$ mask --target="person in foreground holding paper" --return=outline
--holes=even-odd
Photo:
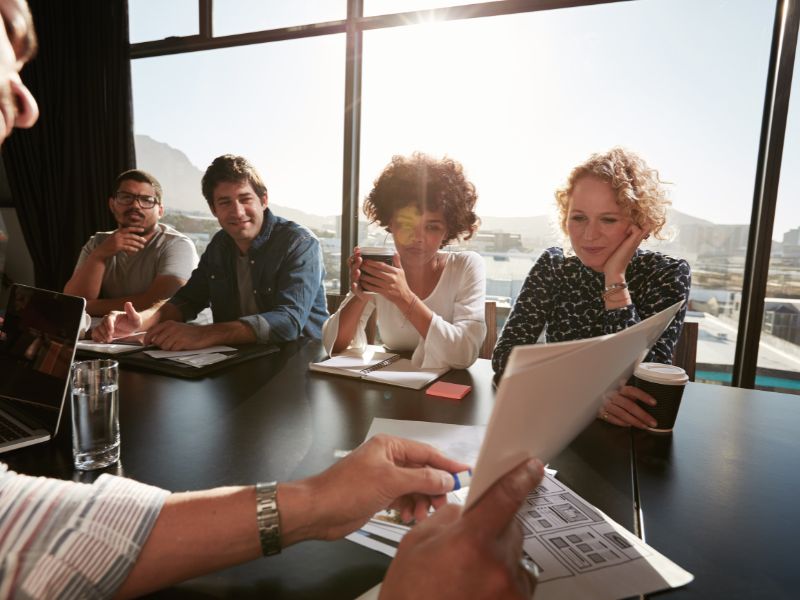
[[[322,322],[328,317],[324,288],[324,269],[319,241],[307,228],[273,214],[268,207],[267,189],[254,166],[242,156],[224,155],[214,160],[203,175],[202,190],[210,208],[222,228],[212,239],[188,282],[168,302],[156,304],[141,313],[128,303],[123,312],[112,311],[92,333],[94,341],[105,342],[139,331],[147,331],[144,343],[156,345],[166,350],[191,350],[223,344],[252,343],[282,343],[304,336],[320,338]],[[215,323],[196,327],[185,323],[210,305]]]
[[[176,584],[181,581],[279,552],[300,540],[337,540],[362,526],[373,514],[390,506],[400,509],[404,519],[426,520],[430,506],[441,506],[454,483],[450,473],[466,468],[423,443],[377,435],[320,475],[297,481],[221,488],[177,494],[104,473],[94,485],[29,477],[8,472],[0,462],[0,535],[25,521],[25,534],[16,536],[0,558],[0,570],[17,574],[0,596],[51,597],[135,597]],[[513,517],[527,494],[542,480],[542,463],[531,460],[505,475],[466,515],[453,505],[417,526],[402,544],[383,587],[381,598],[464,598],[464,591],[481,590],[483,598],[529,597],[535,583],[520,566],[522,536]],[[444,581],[446,594],[438,588]]]
[[[568,237],[572,253],[557,247],[546,249],[529,273],[494,350],[492,360],[494,371],[501,376],[514,345],[535,344],[544,329],[547,342],[555,342],[590,338],[623,330],[680,301],[685,302],[672,323],[652,347],[644,361],[670,363],[682,327],[691,283],[690,267],[686,261],[639,248],[640,244],[651,235],[662,240],[668,201],[657,171],[648,167],[642,159],[630,151],[618,147],[601,154],[595,154],[572,171],[565,186],[555,192],[561,228]],[[605,401],[597,416],[614,425],[644,428],[655,426],[651,416],[638,406],[636,399],[654,406],[655,400],[640,389],[626,385]]]
[[[460,163],[448,158],[437,160],[419,152],[407,157],[395,156],[377,179],[364,205],[364,211],[370,220],[392,233],[396,249],[391,265],[375,260],[365,260],[357,246],[349,260],[351,289],[338,311],[323,326],[323,345],[330,355],[352,348],[363,350],[367,344],[365,326],[373,310],[377,311],[377,324],[384,346],[395,351],[413,351],[412,362],[416,368],[466,368],[476,360],[486,332],[484,316],[485,292],[485,270],[482,258],[475,252],[441,252],[443,246],[457,239],[469,239],[477,229],[479,220],[474,211],[477,195],[473,184],[467,180]]]

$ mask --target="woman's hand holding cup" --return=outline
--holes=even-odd
[[[353,251],[353,254],[349,257],[348,262],[350,274],[350,290],[357,298],[363,302],[368,302],[368,296],[362,288],[360,283],[361,271],[361,267],[363,260],[360,247],[356,246]]]

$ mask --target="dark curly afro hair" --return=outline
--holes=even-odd
[[[363,209],[370,222],[377,223],[388,231],[391,220],[396,211],[410,205],[418,206],[419,210],[442,211],[446,221],[447,231],[442,246],[458,239],[467,240],[477,231],[480,221],[474,210],[477,199],[476,187],[466,179],[462,165],[458,162],[447,157],[435,159],[419,151],[407,157],[395,155],[373,184],[373,188],[365,200]]]

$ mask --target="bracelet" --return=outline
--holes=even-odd
[[[263,482],[255,484],[258,532],[263,555],[268,556],[280,553],[281,549],[279,512],[277,501],[277,481],[265,483]]]
[[[628,289],[627,282],[621,282],[613,283],[609,285],[604,287],[604,290],[601,296],[604,300],[616,293],[623,290]]]

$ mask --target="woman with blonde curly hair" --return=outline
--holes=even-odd
[[[476,360],[486,332],[484,316],[485,290],[485,270],[482,258],[474,252],[443,252],[444,245],[458,239],[469,239],[477,229],[479,221],[474,211],[477,195],[474,185],[468,181],[460,164],[450,158],[436,159],[418,152],[408,156],[395,156],[377,179],[363,207],[368,218],[393,234],[396,252],[390,264],[364,258],[357,246],[349,259],[351,290],[339,309],[323,326],[323,345],[331,355],[349,348],[362,349],[366,346],[365,325],[373,311],[377,311],[377,325],[383,344],[395,351],[413,351],[412,363],[419,368],[466,368]]]
[[[573,169],[564,187],[555,193],[561,229],[568,238],[572,252],[556,247],[545,250],[528,275],[493,353],[493,368],[498,375],[502,373],[513,346],[536,343],[544,330],[546,341],[553,342],[582,339],[612,333],[629,327],[680,301],[685,303],[672,323],[652,347],[644,361],[671,363],[673,351],[682,327],[691,281],[690,267],[686,261],[639,248],[640,244],[651,235],[661,239],[668,201],[657,172],[634,153],[617,147],[605,153],[592,155],[587,161]],[[611,424],[644,428],[656,426],[652,418],[637,402],[655,405],[655,399],[632,385],[623,387],[606,401],[598,416]]]

